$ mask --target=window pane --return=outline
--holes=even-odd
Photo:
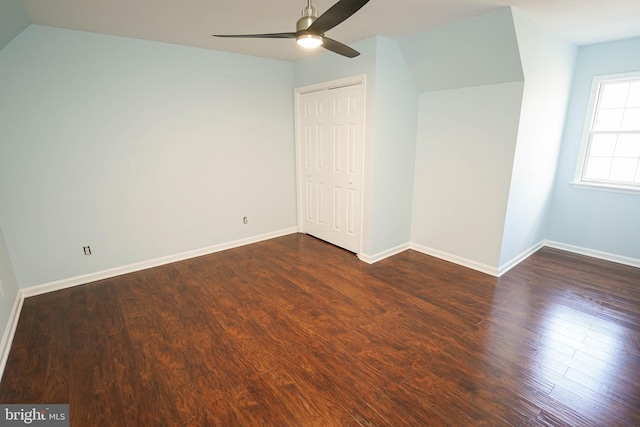
[[[638,159],[620,158],[614,158],[612,164],[609,179],[614,181],[618,181],[633,182],[637,171]]]
[[[609,177],[609,173],[611,168],[612,158],[604,157],[590,157],[588,161],[585,173],[584,179],[589,180],[607,180]]]
[[[619,134],[594,134],[592,138],[590,149],[589,156],[613,156],[616,148],[616,141]]]
[[[620,134],[618,137],[618,141],[615,148],[615,157],[634,157],[636,158],[640,157],[640,133],[636,134]]]
[[[621,130],[640,130],[640,108],[629,108],[625,110],[623,117]]]
[[[599,107],[602,108],[616,108],[625,107],[630,84],[628,83],[610,83],[602,85],[601,94],[601,99]]]
[[[594,130],[601,131],[612,131],[619,130],[621,125],[624,111],[624,109],[611,109],[607,110],[600,110],[598,113]]]
[[[584,162],[580,168],[582,181],[616,185],[630,185],[640,189],[640,72],[621,75],[611,76],[609,80],[604,80],[600,77],[594,80],[600,83],[592,93],[590,102],[593,110],[588,111],[592,118],[590,132],[584,136],[583,142],[586,146]]]
[[[640,107],[640,80],[630,84],[630,90],[627,101],[627,107]]]

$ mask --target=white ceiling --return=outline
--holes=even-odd
[[[311,53],[298,47],[293,40],[279,39],[220,39],[212,37],[213,33],[224,34],[262,33],[295,31],[295,23],[306,4],[306,0],[93,0],[24,0],[32,23],[43,25],[137,38],[287,60],[297,60]],[[582,45],[640,36],[640,0],[371,0],[360,11],[337,27],[327,32],[327,36],[348,44],[377,35],[400,38],[489,12],[505,6],[512,6],[539,23],[577,45]],[[338,0],[313,0],[313,4],[322,14]]]

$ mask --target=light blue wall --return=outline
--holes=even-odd
[[[500,254],[523,92],[523,73],[511,9],[502,9],[494,12],[401,40],[400,44],[421,94],[419,110],[412,225],[412,242],[431,253],[438,253],[490,271],[497,270]]]
[[[293,63],[31,25],[0,51],[0,109],[7,114],[0,115],[0,213],[8,255],[3,260],[8,282],[25,287],[112,268],[295,226],[295,188],[293,88],[361,74],[367,75],[363,252],[373,256],[409,241],[492,267],[501,265],[542,238],[640,259],[640,205],[638,196],[571,189],[592,76],[640,69],[640,38],[580,48],[547,226],[543,227],[557,150],[563,103],[573,47],[511,10],[504,9],[395,42],[379,36],[353,44],[363,55],[352,60],[327,52]],[[86,258],[80,249],[90,243],[95,254]],[[251,218],[247,227],[240,222],[245,215]],[[0,11],[10,3],[0,0]]]
[[[19,286],[25,287],[47,283],[294,227],[296,227],[293,106],[293,63],[152,42],[31,25],[0,52],[0,169],[0,217]],[[94,254],[87,258],[81,249],[90,244]],[[242,216],[249,216],[249,225],[242,224]]]
[[[574,177],[587,111],[593,76],[640,71],[640,37],[621,41],[592,45],[579,48],[564,132],[563,141],[555,183],[551,210],[546,234],[548,239],[554,241],[589,249],[633,258],[640,259],[640,194],[624,194],[573,188],[570,184]]]
[[[2,228],[0,225],[0,280],[4,295],[5,296],[0,296],[0,340],[4,337],[13,305],[18,293],[18,287],[11,261],[11,258],[6,245]]]
[[[412,229],[412,242],[431,253],[439,253],[448,258],[456,258],[487,271],[497,269],[501,246],[522,98],[523,82],[506,83],[425,93],[420,96]]]
[[[374,255],[410,242],[411,234],[411,221],[417,125],[418,96],[415,84],[405,62],[397,42],[386,38],[378,37],[375,95],[375,141],[373,165],[374,177],[373,176],[372,239],[369,255]]]
[[[577,49],[574,45],[535,23],[515,9],[513,15],[525,82],[519,126],[503,240],[500,256],[500,266],[504,266],[537,246],[543,239],[562,136],[564,121]]]
[[[31,22],[24,3],[23,0],[0,0],[0,50],[16,37],[19,33],[29,26]]]
[[[361,53],[356,58],[347,58],[325,50],[321,50],[318,54],[308,57],[298,61],[294,64],[295,70],[295,87],[299,87],[306,86],[363,74],[367,75],[368,83],[371,83],[371,87],[375,87],[375,72],[377,57],[377,38],[374,37],[349,45]]]
[[[412,35],[399,41],[405,60],[414,77],[419,93],[518,81],[523,79],[518,46],[510,8],[505,8],[497,11],[441,27],[428,32]]]
[[[350,45],[361,54],[355,58],[350,59],[325,51],[313,56],[306,58],[295,63],[295,87],[300,87],[317,84],[359,75],[366,75],[365,106],[364,153],[363,206],[364,215],[362,221],[362,245],[361,252],[370,253],[372,242],[372,218],[370,214],[373,208],[373,159],[375,135],[375,100],[377,48],[378,40],[374,37]]]
[[[374,37],[352,45],[362,54],[354,59],[347,59],[331,53],[324,53],[296,62],[296,86],[300,87],[362,74],[366,75],[366,103],[364,187],[363,192],[363,246],[360,251],[365,255],[373,256],[400,245],[409,243],[410,231],[417,109],[418,100],[414,82],[396,41],[382,37]]]

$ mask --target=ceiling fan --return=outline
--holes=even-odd
[[[296,32],[275,33],[267,34],[218,35],[213,37],[241,38],[275,38],[296,39],[298,44],[306,48],[312,48],[321,46],[326,49],[349,58],[357,57],[360,53],[346,45],[324,36],[325,32],[333,28],[347,19],[354,14],[370,0],[340,0],[330,8],[326,12],[319,16],[317,10],[311,5],[311,0],[307,0],[307,6],[303,9],[301,18],[297,21],[296,28]]]

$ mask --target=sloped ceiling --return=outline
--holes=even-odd
[[[8,4],[24,1],[30,22],[36,24],[123,36],[253,55],[285,60],[296,60],[312,54],[297,47],[293,40],[219,39],[211,37],[211,33],[261,33],[294,31],[295,23],[306,4],[306,0],[194,0],[186,2],[171,0],[0,0],[0,8],[7,8]],[[640,36],[640,1],[635,0],[371,0],[362,10],[326,35],[348,44],[377,35],[393,38],[405,37],[417,32],[422,32],[467,19],[504,7],[515,7],[535,21],[574,43],[580,45]],[[313,0],[313,4],[321,13],[333,5],[337,0]]]
[[[519,49],[511,9],[502,9],[494,12],[400,39],[399,44],[406,62],[413,75],[419,93],[519,81],[524,79]]]

